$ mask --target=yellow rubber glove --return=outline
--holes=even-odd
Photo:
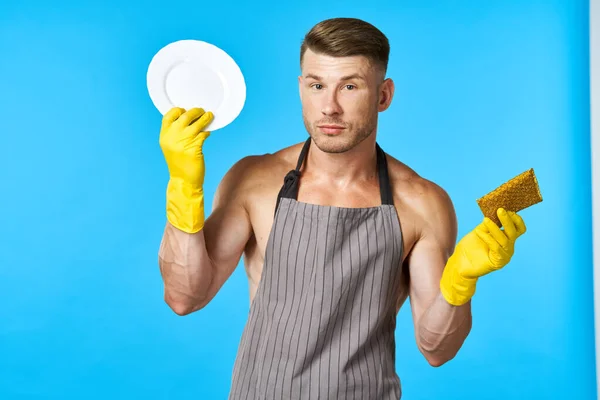
[[[500,269],[509,263],[514,253],[514,246],[517,238],[525,233],[526,227],[521,217],[515,213],[499,209],[497,213],[502,225],[502,230],[489,218],[484,218],[483,222],[459,241],[454,252],[449,259],[445,267],[440,284],[440,288],[443,296],[452,305],[459,306],[468,302],[474,294],[478,278]]]
[[[166,212],[168,221],[177,228],[188,233],[194,233],[200,231],[204,226],[204,199],[203,186],[205,174],[205,166],[202,148],[204,141],[211,133],[204,130],[213,118],[213,114],[200,108],[193,108],[187,111],[181,108],[173,108],[163,116],[159,142],[168,167],[170,177],[167,188],[166,199]]]

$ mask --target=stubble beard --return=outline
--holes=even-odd
[[[328,120],[327,123],[338,124],[345,127],[344,131],[338,135],[327,135],[321,132],[317,126],[325,122],[321,121],[310,123],[304,114],[303,119],[305,127],[312,139],[314,143],[322,152],[335,154],[347,152],[357,146],[363,141],[369,137],[375,132],[377,113],[370,113],[369,118],[357,125]]]

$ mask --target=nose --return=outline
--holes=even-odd
[[[337,91],[330,91],[323,96],[322,114],[327,116],[334,115],[338,115],[342,113],[342,109],[338,101],[337,96]]]

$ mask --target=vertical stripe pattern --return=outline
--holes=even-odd
[[[261,279],[251,306],[248,321],[242,335],[234,366],[229,400],[333,399],[356,400],[397,400],[401,398],[401,384],[395,370],[395,353],[396,301],[407,289],[402,283],[402,236],[399,220],[394,206],[385,204],[369,208],[344,208],[303,203],[289,198],[281,198],[269,237]]]

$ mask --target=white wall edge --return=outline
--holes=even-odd
[[[590,113],[591,133],[592,191],[593,254],[594,298],[594,305],[596,361],[596,384],[597,398],[600,399],[600,0],[590,0],[589,34],[590,56]]]

